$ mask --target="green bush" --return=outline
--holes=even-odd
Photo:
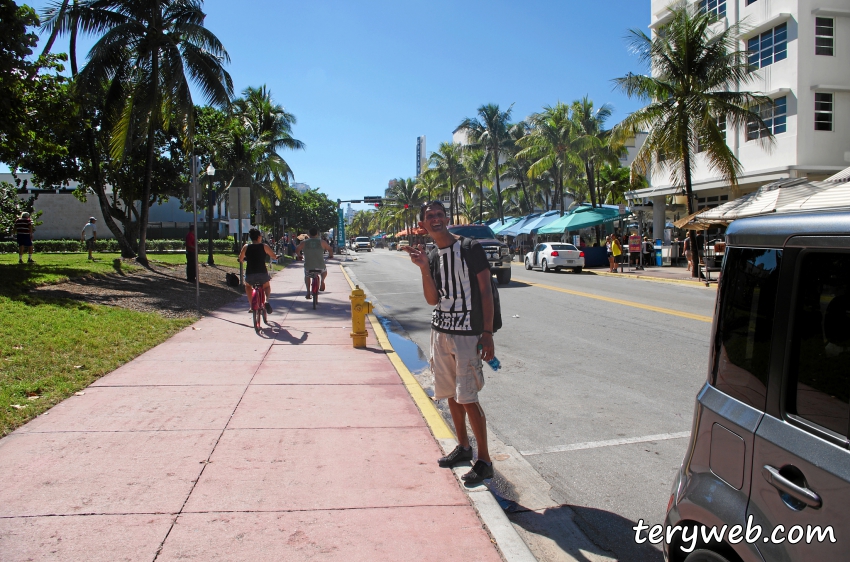
[[[34,240],[34,251],[38,253],[73,253],[85,251],[85,245],[78,240]],[[159,252],[185,251],[185,245],[184,240],[147,240],[147,250],[152,253]],[[96,241],[95,248],[97,252],[110,253],[120,253],[120,247],[116,239],[102,239]],[[214,252],[223,253],[231,252],[233,243],[232,239],[221,239],[213,241]],[[18,246],[16,241],[0,241],[0,253],[18,253]],[[207,240],[200,240],[198,245],[200,253],[207,249]]]

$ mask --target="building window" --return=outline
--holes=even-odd
[[[748,39],[749,65],[752,71],[761,68],[787,58],[787,22],[752,38]]]
[[[750,5],[756,2],[758,0],[746,0],[746,5]]]
[[[815,55],[834,56],[834,19],[829,18],[815,17]]]
[[[760,105],[752,110],[752,112],[758,114],[765,123],[765,128],[761,128],[756,120],[752,120],[748,123],[747,130],[747,140],[755,140],[759,138],[766,137],[771,134],[775,135],[786,132],[787,102],[787,98],[784,96],[774,100],[774,102]]]
[[[726,137],[726,116],[715,117],[715,121],[718,128],[719,134],[725,141]],[[699,153],[704,152],[705,146],[699,137],[697,140],[697,148],[696,152]]]
[[[833,93],[815,93],[815,130],[820,131],[833,131]]]
[[[719,19],[726,16],[726,0],[700,0],[699,7],[701,13],[708,13],[713,15]]]

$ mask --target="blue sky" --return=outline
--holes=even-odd
[[[642,71],[624,39],[629,28],[646,28],[650,18],[649,2],[633,0],[511,0],[431,0],[423,3],[406,0],[307,1],[269,0],[206,0],[207,25],[221,40],[232,58],[229,69],[237,93],[249,86],[268,85],[276,101],[298,117],[293,135],[306,143],[306,151],[284,153],[298,180],[319,188],[333,198],[356,199],[366,195],[381,195],[390,178],[414,176],[416,136],[425,134],[429,152],[450,138],[455,127],[484,103],[496,103],[505,109],[512,104],[516,120],[558,101],[570,102],[586,94],[598,105],[608,102],[615,108],[612,124],[639,107],[639,102],[612,90],[611,79],[633,71]],[[92,40],[78,45],[81,67]],[[59,38],[54,50],[67,49],[67,38]],[[27,2],[39,11],[48,3],[40,0]]]

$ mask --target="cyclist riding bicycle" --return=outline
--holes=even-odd
[[[296,249],[296,255],[301,256],[302,254],[304,259],[305,281],[305,285],[307,289],[306,299],[312,298],[309,273],[312,270],[321,270],[321,280],[320,291],[325,291],[325,280],[327,276],[327,271],[324,259],[324,252],[327,251],[329,255],[328,259],[333,258],[333,250],[329,244],[323,240],[319,238],[319,229],[316,227],[311,227],[308,232],[309,238],[301,242]]]
[[[249,232],[249,237],[253,243],[244,245],[238,258],[239,262],[247,262],[245,274],[245,291],[250,304],[252,293],[252,286],[262,284],[266,299],[265,308],[267,313],[271,313],[272,309],[269,303],[270,291],[270,278],[266,266],[266,256],[276,259],[277,257],[269,246],[263,242],[262,234],[258,229],[252,228]]]

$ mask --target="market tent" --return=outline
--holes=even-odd
[[[710,221],[721,221],[726,224],[737,219],[777,212],[780,208],[792,206],[810,198],[825,189],[824,182],[809,182],[805,177],[779,180],[764,185],[754,192],[704,212],[695,217],[703,222]]]
[[[492,229],[502,224],[500,219],[497,219],[485,224]],[[505,224],[506,224],[515,219],[513,216],[506,216],[505,218],[504,216]]]
[[[539,228],[543,227],[560,218],[560,211],[556,210],[549,211],[541,215],[535,219],[527,222],[520,227],[518,231],[519,234],[533,234],[539,230]]]
[[[777,207],[776,212],[796,212],[816,210],[834,210],[850,208],[850,166],[848,168],[821,182],[812,182],[812,186],[816,188],[814,192],[800,197],[796,200],[785,203]]]
[[[494,234],[499,235],[501,231],[513,225],[522,220],[522,218],[514,218],[509,221],[505,221],[504,225],[496,223],[498,224],[490,228],[493,230]]]
[[[519,229],[540,217],[540,213],[532,213],[527,215],[515,223],[505,228],[500,230],[499,234],[505,236],[516,236],[520,233]]]
[[[574,231],[603,224],[613,223],[631,214],[629,211],[626,215],[620,215],[618,209],[614,208],[602,207],[593,208],[583,206],[543,227],[538,230],[538,234],[560,234],[565,232]]]

